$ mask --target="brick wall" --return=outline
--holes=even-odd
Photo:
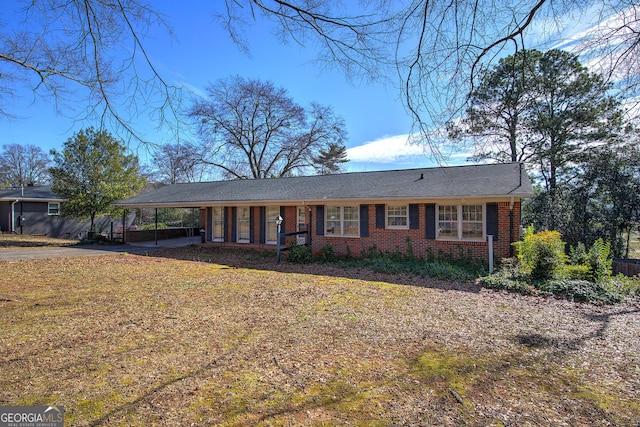
[[[419,224],[418,229],[400,230],[381,228],[376,228],[376,205],[368,205],[368,215],[369,237],[352,238],[317,235],[315,219],[311,225],[312,231],[312,248],[314,253],[320,253],[325,245],[331,245],[335,254],[359,256],[375,247],[378,251],[399,252],[406,254],[410,243],[414,255],[427,258],[430,253],[436,256],[440,254],[448,254],[455,257],[464,256],[470,256],[476,259],[488,260],[488,243],[473,241],[449,241],[430,239],[425,238],[426,223],[425,204],[419,204]],[[510,202],[499,202],[498,207],[498,235],[496,241],[494,237],[494,257],[499,258],[510,257],[511,242],[518,240],[520,225],[520,202],[515,202],[513,208],[513,229],[512,238],[509,240],[510,220]],[[314,206],[312,212],[316,212]]]
[[[417,229],[400,230],[376,228],[376,204],[368,204],[368,219],[369,237],[330,237],[316,234],[316,206],[310,206],[311,212],[307,209],[306,215],[307,226],[311,233],[312,251],[318,255],[326,245],[331,245],[335,254],[343,255],[360,256],[373,248],[382,251],[406,253],[410,243],[414,255],[426,258],[430,253],[434,255],[447,254],[457,257],[461,256],[470,256],[476,259],[488,260],[488,242],[445,241],[426,238],[426,204],[418,204],[419,212],[419,224]],[[494,256],[498,259],[511,256],[511,242],[519,240],[520,224],[520,202],[515,202],[511,211],[510,202],[498,202],[498,235],[496,241],[494,237]],[[264,249],[275,249],[275,245],[259,244],[260,240],[261,216],[259,207],[253,207],[253,244],[237,244],[243,247],[254,247]],[[284,219],[282,233],[296,232],[297,211],[295,206],[286,206],[280,210]],[[228,235],[231,239],[231,207],[227,207],[226,211],[227,219]],[[287,237],[287,244],[296,240],[295,236]],[[207,220],[201,216],[201,223],[207,224]]]

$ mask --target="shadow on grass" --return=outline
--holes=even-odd
[[[31,236],[11,234],[2,234],[0,237],[0,248],[17,248],[40,247],[67,247],[77,245],[78,241],[74,240],[56,239],[44,236]]]
[[[559,339],[551,336],[547,336],[539,334],[525,334],[514,336],[514,341],[527,347],[534,348],[547,348],[564,351],[567,350],[576,350],[582,347],[588,341],[594,339],[603,337],[613,318],[626,315],[640,312],[640,308],[626,309],[604,314],[585,313],[583,316],[586,322],[596,323],[598,325],[592,333],[570,339]]]
[[[219,264],[237,268],[242,268],[300,274],[310,274],[369,281],[376,281],[394,284],[432,288],[448,291],[454,290],[475,293],[480,292],[481,286],[474,280],[463,281],[445,280],[419,276],[414,274],[402,273],[397,274],[377,272],[365,267],[343,267],[329,263],[315,262],[307,264],[299,264],[288,262],[284,257],[281,263],[276,263],[276,253],[269,251],[261,251],[231,248],[226,248],[199,246],[188,246],[180,248],[154,250],[147,253],[139,252],[140,255]]]

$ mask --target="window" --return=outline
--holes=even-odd
[[[48,205],[48,215],[60,215],[60,203],[58,202],[49,202]]]
[[[387,228],[404,229],[409,229],[408,212],[408,205],[403,205],[399,206],[387,205],[386,210],[387,208],[386,224]]]
[[[483,205],[462,205],[462,239],[483,239]]]
[[[446,239],[458,239],[458,206],[438,206],[438,237]]]
[[[250,207],[238,207],[237,210],[237,242],[250,242]]]
[[[437,238],[448,240],[482,240],[484,237],[484,205],[438,205],[437,232]]]
[[[280,211],[279,207],[275,206],[266,207],[265,219],[266,225],[266,243],[271,244],[277,244],[277,226],[275,222],[275,218],[280,215]]]
[[[359,236],[359,206],[328,206],[325,210],[325,235],[330,236],[348,236],[355,237]]]
[[[213,207],[213,234],[212,239],[219,242],[224,241],[224,207]]]

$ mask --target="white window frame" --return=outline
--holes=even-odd
[[[359,205],[346,205],[342,206],[330,205],[325,207],[324,214],[325,236],[330,237],[360,237],[360,230]],[[345,234],[345,223],[355,223],[357,232],[354,234]],[[345,208],[350,209],[355,213],[355,219],[345,219]],[[335,211],[337,208],[337,218],[329,218],[330,214],[330,211]],[[336,227],[329,228],[329,222],[334,223],[338,223]],[[339,228],[337,232],[335,228]],[[329,231],[333,229],[333,233]]]
[[[387,229],[401,229],[405,230],[409,229],[409,205],[385,205],[385,225]],[[394,218],[405,218],[405,225],[391,225],[389,220],[391,215],[390,214],[390,210],[397,209],[399,208],[402,209],[402,207],[405,211],[404,215],[393,215]]]
[[[48,215],[51,216],[58,216],[60,215],[60,211],[61,205],[60,207],[60,202],[48,202]],[[52,214],[52,207],[55,206],[55,210]]]
[[[212,241],[217,242],[224,242],[224,207],[212,207],[212,228],[213,226],[212,235]],[[216,233],[219,232],[219,234]]]
[[[265,240],[266,244],[277,244],[277,225],[275,222],[275,218],[280,215],[280,206],[266,206],[265,211],[265,216],[264,220],[265,222]]]
[[[236,242],[241,243],[249,243],[251,238],[250,234],[251,230],[251,220],[250,207],[237,207],[236,214]],[[243,225],[246,224],[247,237],[241,237],[241,225]],[[240,213],[246,213],[246,216],[243,214]]]
[[[482,241],[486,240],[486,204],[480,203],[465,203],[463,204],[442,204],[436,205],[436,239],[448,241]],[[445,208],[448,207],[455,207],[455,224],[456,236],[441,236],[440,215],[440,208]],[[462,207],[469,207],[474,206],[481,207],[481,212],[482,218],[480,221],[476,220],[465,220],[463,216],[464,208]],[[482,236],[478,237],[465,237],[464,224],[479,224],[482,223]]]

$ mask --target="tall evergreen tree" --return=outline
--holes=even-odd
[[[313,162],[315,163],[315,168],[318,173],[324,175],[338,173],[342,171],[342,165],[348,162],[346,146],[337,143],[330,143],[327,148],[321,149],[319,150],[318,155],[313,158]]]

